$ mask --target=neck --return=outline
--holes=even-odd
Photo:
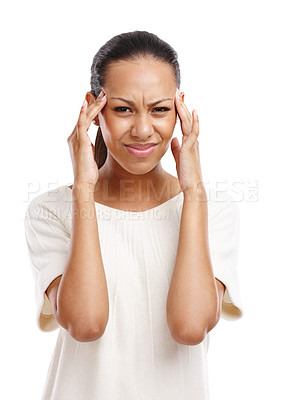
[[[119,165],[113,158],[108,156],[106,162],[99,170],[99,177],[96,186],[96,188],[102,198],[107,201],[130,201],[143,202],[141,201],[153,202],[164,197],[169,197],[172,190],[171,184],[169,178],[169,174],[165,171],[163,169],[160,162],[151,170],[149,172],[137,174],[126,170]]]

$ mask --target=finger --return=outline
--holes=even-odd
[[[184,95],[184,92],[179,92],[179,89],[177,93],[176,93],[176,99],[180,100],[180,105],[181,103],[186,110],[190,119],[190,121],[192,121],[192,117],[183,99],[182,98],[181,94],[183,93]],[[179,97],[177,94],[178,93],[179,93]]]
[[[76,124],[72,132],[67,139],[68,144],[70,141],[72,141],[73,137],[77,137],[76,136],[77,125]]]
[[[171,150],[176,163],[177,164],[178,162],[180,150],[180,146],[177,138],[176,137],[171,140]]]
[[[95,158],[95,148],[92,142],[91,141],[92,152],[94,160]]]
[[[191,115],[184,103],[176,94],[175,101],[177,107],[177,111],[180,118],[182,132],[184,136],[188,136],[190,134],[192,126],[192,120]]]
[[[199,126],[199,119],[196,110],[194,109],[192,113],[193,115],[193,121],[192,128],[191,132],[189,136],[189,144],[191,147],[198,146]]]
[[[102,99],[105,100],[106,93],[105,93],[103,89],[102,89],[99,94],[97,98],[96,98],[92,104],[88,105],[87,112],[88,113],[94,108],[96,103],[102,100]]]
[[[193,113],[193,121],[191,134],[195,135],[196,138],[198,138],[199,132],[199,118],[196,110],[194,108]]]
[[[88,130],[92,122],[99,113],[107,103],[107,99],[106,94],[105,96],[99,99],[99,96],[96,101],[88,107],[86,117],[87,115],[86,128]]]
[[[77,131],[79,119],[80,119],[83,111],[83,106],[85,106],[85,101],[86,103],[86,107],[87,105],[87,101],[84,99],[80,112],[77,122],[72,132],[67,139],[68,142],[72,141],[74,137],[77,138]]]
[[[192,117],[190,112],[189,111],[186,105],[182,99],[181,102],[181,103],[184,108],[186,111],[190,119],[190,121],[192,121]]]
[[[86,122],[87,116],[86,117],[87,104],[88,104],[85,98],[82,106],[80,110],[79,117],[77,123],[77,129],[75,129],[77,139],[80,140],[81,138],[85,138],[86,133],[87,131],[85,127],[86,126]]]

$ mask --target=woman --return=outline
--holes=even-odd
[[[135,31],[115,36],[99,49],[92,63],[91,91],[87,93],[76,125],[68,140],[74,175],[73,186],[64,185],[37,196],[31,201],[26,214],[26,235],[36,283],[37,321],[40,330],[49,331],[61,327],[49,369],[42,399],[164,400],[209,399],[206,365],[208,334],[216,325],[221,315],[227,319],[238,319],[242,314],[236,270],[238,239],[238,208],[229,196],[218,202],[210,202],[203,183],[199,154],[199,119],[194,109],[191,115],[184,102],[184,94],[179,92],[180,74],[176,51],[155,35],[144,31]],[[164,171],[160,161],[170,145],[176,164],[177,178]],[[87,133],[92,122],[99,127],[94,148]],[[182,144],[175,138],[171,140],[178,116],[181,124]]]

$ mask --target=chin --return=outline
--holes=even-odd
[[[148,173],[154,169],[160,160],[159,161],[155,163],[149,162],[144,162],[143,160],[142,164],[140,163],[135,163],[137,164],[132,163],[129,165],[130,164],[125,164],[121,165],[123,169],[124,169],[129,173],[133,175],[144,175]]]
[[[118,158],[114,157],[113,157],[118,164],[123,169],[128,173],[132,174],[133,175],[143,175],[148,173],[156,167],[156,166],[160,161],[160,159],[149,159],[149,157],[146,161],[144,158],[137,158],[130,161],[124,159],[120,160]]]

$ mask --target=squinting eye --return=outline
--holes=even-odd
[[[166,107],[156,107],[155,110],[157,109],[160,110],[164,111],[168,111],[170,110]]]
[[[124,107],[120,106],[122,107],[117,107],[113,110],[120,112],[126,112],[127,109],[130,110],[128,107]],[[157,112],[163,112],[168,111],[170,110],[166,107],[157,107],[153,110],[157,110]]]
[[[122,109],[130,109],[127,107],[117,107],[113,110],[123,112],[125,111]]]

